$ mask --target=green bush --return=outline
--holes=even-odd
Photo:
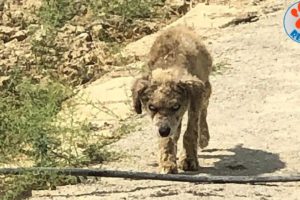
[[[31,38],[31,52],[35,59],[25,66],[16,66],[4,74],[10,78],[0,84],[0,164],[17,165],[24,164],[39,167],[80,167],[103,162],[109,160],[119,158],[120,155],[107,149],[108,145],[118,140],[123,134],[127,134],[134,129],[136,125],[128,125],[122,121],[120,128],[110,137],[102,137],[91,134],[91,128],[87,122],[78,123],[73,120],[74,111],[72,105],[67,105],[70,114],[62,117],[69,119],[60,119],[58,114],[64,101],[73,95],[72,89],[58,81],[56,68],[61,62],[62,55],[66,50],[59,42],[57,36],[60,27],[77,15],[81,15],[91,10],[95,18],[105,21],[109,19],[116,20],[109,24],[109,29],[116,29],[112,31],[123,34],[124,28],[133,29],[132,22],[136,20],[155,17],[159,15],[156,9],[161,9],[164,0],[91,0],[85,1],[63,0],[42,0],[41,6],[37,14],[40,20],[39,25],[35,27],[30,36],[34,35],[36,30],[42,30],[46,32],[39,38]],[[30,174],[16,177],[12,176],[0,176],[0,199],[18,199],[22,196],[26,196],[31,189],[53,189],[57,185],[78,182],[72,178],[58,175],[41,173],[36,175]],[[103,37],[114,37],[108,30]],[[105,110],[111,114],[109,110]]]
[[[54,116],[59,112],[62,101],[66,99],[68,95],[67,89],[62,85],[56,82],[47,81],[47,84],[34,83],[34,81],[29,78],[22,78],[15,76],[16,79],[12,79],[7,84],[6,91],[1,93],[0,102],[0,122],[0,152],[1,156],[0,161],[4,161],[8,162],[23,156],[28,156],[33,158],[34,162],[37,166],[49,166],[53,158],[52,152],[61,143],[56,139],[57,129],[53,124]]]
[[[42,24],[47,25],[54,27],[62,27],[65,23],[66,21],[70,20],[76,15],[77,15],[80,10],[79,3],[76,3],[76,1],[70,0],[43,0],[42,5],[40,8],[38,15],[40,19]]]
[[[71,90],[62,84],[52,80],[38,81],[25,76],[20,71],[15,71],[11,76],[12,78],[2,86],[0,94],[0,163],[31,163],[30,166],[43,167],[80,167],[95,164],[114,159],[119,158],[120,155],[107,149],[106,147],[120,138],[123,134],[127,134],[133,128],[123,124],[115,133],[112,137],[93,136],[90,132],[92,128],[86,122],[74,122],[72,114],[74,112],[72,104],[66,106],[69,114],[62,116],[69,119],[62,119],[57,115],[60,110],[63,101],[72,95]],[[55,187],[57,185],[75,183],[77,179],[53,174],[29,174],[24,176],[0,178],[0,197],[7,199],[16,199],[32,189],[46,188],[47,189]]]
[[[134,19],[138,19],[148,18],[156,16],[157,12],[153,12],[155,11],[155,6],[163,4],[161,0],[92,0],[94,1],[89,1],[89,3],[95,14],[96,13],[99,15],[115,15],[122,16],[123,20]]]
[[[122,23],[129,21],[127,20],[142,19],[149,18],[157,16],[158,12],[157,11],[158,6],[162,6],[165,2],[162,0],[91,0],[85,1],[63,0],[43,0],[42,6],[40,8],[38,15],[40,19],[42,24],[47,25],[54,27],[62,27],[66,22],[70,20],[76,15],[82,15],[88,12],[89,8],[93,12],[95,16],[100,17],[114,16],[118,16],[122,17]]]

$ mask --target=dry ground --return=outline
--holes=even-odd
[[[285,5],[279,1],[268,1],[270,10],[269,14],[263,14],[257,22],[219,29],[213,26],[201,29],[199,18],[202,12],[203,5],[198,6],[185,19],[188,25],[193,24],[195,28],[204,38],[214,58],[215,65],[227,68],[221,70],[224,74],[217,74],[211,77],[213,92],[208,114],[208,119],[211,135],[211,142],[207,149],[199,153],[199,160],[202,167],[199,174],[218,175],[288,175],[300,172],[300,137],[298,136],[300,128],[300,69],[299,65],[300,45],[290,40],[284,32],[282,23]],[[155,181],[136,181],[120,179],[104,178],[94,183],[60,187],[54,191],[34,191],[31,200],[40,200],[53,199],[57,200],[70,199],[82,200],[103,199],[214,199],[249,199],[271,200],[282,199],[295,200],[300,199],[300,184],[294,183],[263,185],[217,184],[197,184]],[[113,169],[155,172],[157,167],[156,156],[156,136],[147,125],[148,119],[144,117],[138,120],[143,124],[140,130],[125,137],[113,145],[111,149],[116,149],[126,153],[126,157],[119,161],[105,164],[104,168]],[[142,42],[133,44],[136,49],[149,48],[149,44]],[[271,9],[271,3],[276,3],[275,8]],[[148,38],[153,41],[154,35]]]

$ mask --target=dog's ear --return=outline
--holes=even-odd
[[[149,82],[147,77],[143,77],[141,78],[136,80],[133,85],[131,89],[132,93],[133,105],[135,110],[137,114],[141,114],[142,112],[142,108],[141,97],[146,88],[149,86]]]
[[[205,89],[204,83],[199,79],[194,77],[190,78],[192,79],[184,79],[182,80],[177,84],[179,88],[185,92],[191,99],[197,98],[201,98],[202,95]]]

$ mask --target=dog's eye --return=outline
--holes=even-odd
[[[149,106],[149,110],[153,111],[153,112],[157,111],[157,108],[151,104]]]
[[[180,105],[178,104],[176,104],[170,108],[174,111],[176,111],[180,109]]]

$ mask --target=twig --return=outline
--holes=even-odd
[[[259,18],[256,14],[248,13],[246,15],[238,17],[225,24],[219,27],[221,28],[225,28],[230,26],[234,26],[242,23],[249,23],[254,22],[259,20]]]
[[[31,173],[41,173],[39,172],[48,173],[54,173],[62,175],[81,176],[109,177],[119,178],[142,179],[158,180],[171,181],[188,182],[201,183],[215,183],[219,184],[230,183],[237,183],[241,184],[275,182],[300,182],[300,175],[288,176],[216,176],[194,175],[170,174],[160,174],[141,172],[124,171],[120,171],[97,169],[91,169],[69,168],[2,168],[0,170],[0,174],[5,175],[19,175]]]

